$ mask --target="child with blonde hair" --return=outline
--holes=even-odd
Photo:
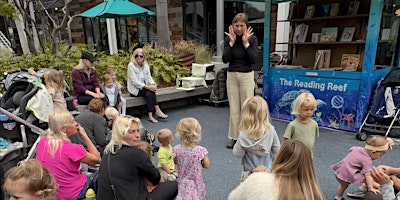
[[[108,106],[105,110],[105,116],[108,122],[108,127],[112,127],[114,121],[119,115],[119,114],[118,110],[114,107]]]
[[[53,103],[54,110],[68,110],[66,101],[64,97],[64,93],[66,89],[65,85],[64,84],[64,76],[62,71],[58,71],[54,69],[52,69],[47,75],[45,81],[46,88],[49,94],[51,95]]]
[[[39,162],[35,159],[31,159],[27,161],[20,161],[17,167],[15,168],[6,176],[3,188],[4,191],[10,195],[10,199],[23,199],[40,200],[44,199],[49,200],[56,200],[55,195],[57,186],[53,176],[47,169],[43,168]]]
[[[164,180],[172,181],[176,180],[177,176],[178,176],[175,168],[175,164],[172,155],[172,148],[171,144],[173,141],[173,134],[171,130],[166,128],[158,131],[157,136],[158,141],[161,145],[158,151],[157,158],[158,156],[158,168],[160,172],[161,176]]]
[[[278,152],[280,147],[280,143],[279,138],[273,126],[271,125],[269,111],[267,103],[261,96],[254,96],[246,99],[242,107],[241,121],[239,127],[239,137],[233,148],[233,154],[237,157],[242,159],[243,170],[241,177],[241,181],[244,181],[247,177],[258,166],[265,166],[270,173],[270,171],[272,160]]]
[[[313,114],[317,106],[317,102],[312,93],[308,92],[304,92],[299,94],[292,104],[292,114],[297,116],[297,118],[288,124],[284,134],[284,141],[291,139],[292,140],[298,140],[302,142],[310,149],[311,153],[313,153],[314,145],[316,137],[319,137],[319,128],[317,122],[312,119]]]
[[[202,168],[208,169],[210,166],[210,162],[208,156],[208,152],[206,148],[196,144],[201,140],[201,126],[199,122],[194,118],[184,118],[179,121],[176,130],[176,137],[181,140],[184,144],[180,144],[173,147],[173,154],[174,160],[178,170],[178,194],[175,200],[180,200],[193,199],[202,200],[206,199],[206,194],[205,185],[203,181],[202,172]]]
[[[113,82],[114,86],[118,88],[120,92],[120,99],[122,103],[121,110],[118,111],[123,115],[126,115],[126,99],[122,97],[122,88],[121,84],[117,81],[117,77],[116,70],[114,68],[110,67],[108,68],[107,68],[105,73],[108,74],[110,74],[113,80]]]
[[[373,168],[373,160],[376,160],[380,158],[385,154],[386,154],[390,147],[393,143],[390,139],[386,139],[382,136],[377,135],[371,137],[367,139],[365,147],[351,147],[348,155],[342,160],[335,164],[332,168],[335,172],[335,176],[339,184],[336,193],[335,200],[341,200],[344,192],[347,188],[349,184],[354,183],[359,183],[363,182],[367,184],[360,187],[358,192],[366,193],[367,189],[375,193],[379,192],[379,184],[373,181],[373,179],[370,175],[370,172]],[[351,196],[352,192],[347,195]]]
[[[104,93],[107,98],[108,102],[108,105],[114,107],[119,110],[121,110],[122,105],[120,92],[121,93],[120,89],[114,85],[114,82],[112,76],[109,74],[104,74],[102,78],[103,84],[101,87],[101,91]]]

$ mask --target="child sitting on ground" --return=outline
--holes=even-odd
[[[278,152],[280,148],[280,143],[279,138],[274,128],[270,122],[269,112],[267,103],[261,96],[254,96],[245,100],[242,107],[242,113],[239,128],[239,137],[233,148],[233,154],[237,157],[242,159],[241,164],[242,162],[243,170],[241,176],[241,182],[245,180],[249,174],[251,174],[256,167],[261,165],[266,167],[267,171],[271,172],[271,168],[272,160]]]
[[[29,159],[31,160],[19,162],[17,167],[13,169],[6,177],[4,182],[3,189],[10,197],[10,199],[27,199],[38,200],[42,199],[51,200],[56,200],[55,195],[57,186],[54,177],[50,174],[48,170],[42,167],[39,162],[35,159]]]
[[[377,160],[387,153],[388,150],[393,143],[392,143],[391,139],[386,139],[382,136],[376,135],[367,139],[365,147],[351,147],[348,155],[342,160],[335,164],[332,168],[335,172],[336,179],[339,183],[336,193],[335,199],[340,200],[345,199],[342,197],[344,192],[351,183],[359,183],[364,182],[367,184],[360,187],[361,192],[365,193],[368,189],[375,193],[379,192],[379,184],[373,181],[373,180],[369,173],[373,166],[373,160]]]
[[[177,171],[176,173],[175,164],[172,155],[172,148],[171,144],[173,141],[173,134],[171,130],[169,129],[161,129],[157,134],[157,138],[159,142],[161,145],[158,151],[157,158],[158,156],[158,168],[160,172],[161,176],[164,180],[172,181],[176,180],[177,176]]]
[[[153,154],[152,150],[152,146],[147,142],[145,141],[141,141],[139,144],[138,148],[144,151],[146,154],[150,159],[153,163],[153,158],[152,154]],[[154,190],[157,186],[154,185],[145,178],[145,182],[148,192],[150,192]],[[160,182],[163,182],[162,178]]]
[[[316,137],[319,137],[319,128],[317,122],[312,119],[313,114],[317,106],[317,102],[312,93],[308,92],[304,92],[299,94],[297,98],[293,101],[292,106],[293,107],[292,114],[297,116],[297,118],[288,124],[284,134],[284,141],[291,139],[292,140],[298,140],[304,143],[310,150],[313,156],[314,145]]]
[[[108,101],[109,106],[115,107],[117,109],[121,110],[122,104],[120,94],[120,89],[114,85],[111,75],[107,74],[106,74],[104,75],[103,76],[103,85],[101,86],[101,90],[105,95]]]
[[[110,131],[111,134],[111,132],[112,126],[114,121],[119,115],[119,113],[117,109],[113,107],[109,106],[105,109],[105,116],[107,120],[108,127]]]
[[[189,199],[206,200],[206,194],[205,185],[203,181],[202,172],[202,168],[208,169],[210,166],[210,162],[208,156],[208,152],[206,148],[195,144],[201,140],[201,127],[199,122],[194,118],[185,118],[180,120],[177,126],[176,131],[176,137],[180,139],[183,143],[173,147],[173,154],[174,160],[176,164],[178,172],[178,194],[175,200],[184,200]]]

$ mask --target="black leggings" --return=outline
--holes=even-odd
[[[147,111],[150,112],[154,112],[154,106],[158,105],[157,99],[156,97],[156,93],[150,90],[142,88],[144,89],[140,90],[136,96],[142,96],[145,97],[147,106]],[[131,93],[131,96],[135,96],[136,95],[132,95]]]
[[[178,189],[177,182],[175,181],[165,181],[167,182],[160,183],[150,194],[152,200],[172,200],[176,197],[178,193]]]
[[[82,94],[83,95],[78,95],[77,98],[78,104],[83,105],[88,105],[89,103],[94,97],[90,95]]]

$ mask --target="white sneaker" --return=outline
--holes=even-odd
[[[167,179],[169,181],[175,181],[176,179],[176,177],[172,174],[168,174]]]
[[[360,199],[364,198],[364,196],[367,191],[365,188],[365,190],[359,189],[356,190],[348,193],[347,194],[348,197],[356,198],[360,198]]]

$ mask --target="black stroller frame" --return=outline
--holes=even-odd
[[[369,134],[374,134],[381,135],[385,137],[400,137],[400,72],[400,68],[394,68],[382,79],[378,85],[373,98],[373,102],[370,107],[371,107],[356,134],[356,138],[364,142],[368,137]],[[390,95],[393,100],[394,113],[389,114],[386,112],[387,108],[387,100],[385,97],[385,90],[389,87],[396,91],[396,96]],[[370,123],[371,119],[376,121]],[[392,94],[393,92],[389,93]]]

